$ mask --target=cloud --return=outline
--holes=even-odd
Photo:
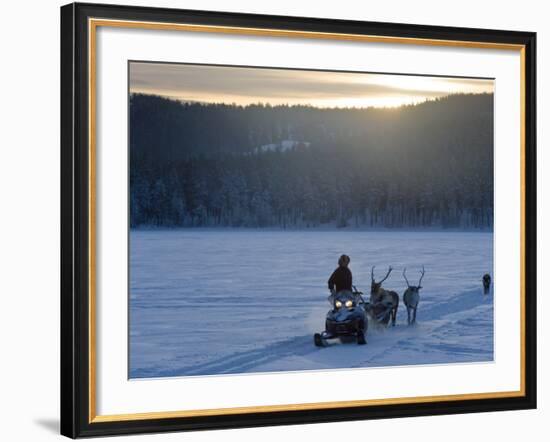
[[[290,104],[333,105],[341,106],[373,103],[417,101],[460,92],[493,92],[493,80],[466,79],[382,74],[354,73],[263,68],[256,68],[137,62],[130,62],[130,91],[169,96],[185,100],[213,102],[232,102],[245,105],[252,103]]]

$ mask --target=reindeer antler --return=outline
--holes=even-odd
[[[424,265],[422,267],[421,276],[419,280],[418,287],[422,286],[421,285],[421,282],[424,276],[425,272]]]
[[[387,273],[385,277],[379,282],[380,284],[386,280],[389,276],[393,269],[390,265]]]
[[[409,281],[408,280],[406,276],[406,268],[404,268],[403,275],[404,278],[408,287],[410,287]]]

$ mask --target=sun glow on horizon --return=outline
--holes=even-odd
[[[393,108],[420,103],[454,94],[465,93],[494,93],[494,81],[490,79],[457,78],[388,74],[356,73],[325,71],[233,67],[159,63],[131,62],[130,67],[130,92],[162,96],[183,101],[193,102],[234,104],[244,106],[262,103],[274,106],[281,105],[306,105],[321,108]]]
[[[322,109],[341,108],[341,109],[350,108],[397,108],[402,106],[419,104],[428,101],[435,99],[433,98],[418,96],[400,96],[374,97],[347,97],[331,99],[312,99],[306,102],[299,100],[295,101],[290,99],[275,100],[271,99],[269,101],[241,100],[237,97],[231,96],[222,97],[218,96],[214,97],[193,97],[189,94],[179,95],[181,94],[162,91],[149,90],[147,91],[135,91],[131,93],[140,93],[148,95],[154,95],[189,103],[220,104],[243,106],[260,105],[281,106],[279,105],[296,106],[304,105]]]

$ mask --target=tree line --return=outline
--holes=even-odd
[[[253,227],[310,228],[322,226],[382,228],[493,228],[493,94],[458,94],[418,104],[389,109],[373,108],[322,109],[306,106],[238,105],[189,103],[154,96],[133,94],[130,99],[130,227],[149,226],[178,227]]]

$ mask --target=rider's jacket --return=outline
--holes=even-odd
[[[334,289],[338,292],[344,290],[352,290],[352,274],[348,267],[340,266],[334,271],[328,281],[328,286],[329,290],[333,291]]]

